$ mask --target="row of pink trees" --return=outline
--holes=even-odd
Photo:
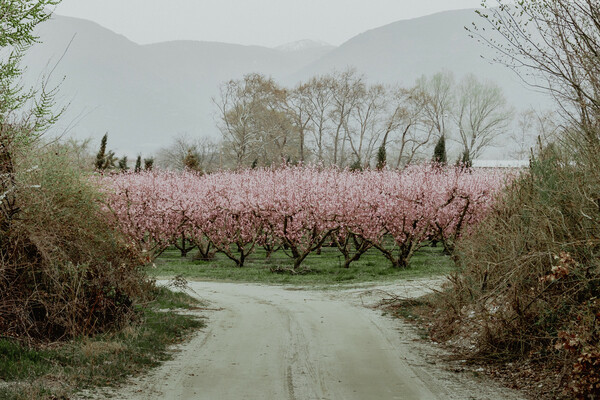
[[[326,244],[336,245],[345,258],[345,268],[371,248],[377,248],[396,268],[406,267],[412,255],[428,239],[440,241],[451,251],[454,239],[484,216],[495,194],[506,182],[508,174],[495,170],[471,170],[424,165],[411,167],[402,171],[371,171],[359,172],[311,167],[293,167],[222,172],[202,176],[188,172],[147,172],[139,174],[125,174],[102,178],[108,194],[107,204],[114,222],[151,260],[171,245],[176,244],[185,252],[196,246],[205,257],[210,257],[212,249],[223,253],[241,267],[258,245],[264,247],[268,255],[283,246],[293,258],[293,270],[297,270],[308,255]]]

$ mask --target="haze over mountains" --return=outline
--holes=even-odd
[[[63,105],[69,103],[68,110],[52,133],[68,132],[79,138],[93,137],[97,141],[105,132],[109,132],[109,147],[116,150],[118,155],[152,154],[160,147],[170,144],[173,136],[183,133],[193,136],[202,135],[218,137],[211,98],[217,95],[219,83],[254,72],[270,75],[281,83],[291,86],[314,75],[354,66],[371,81],[411,86],[421,74],[431,75],[442,70],[453,71],[458,78],[474,72],[478,77],[495,81],[502,87],[509,102],[519,108],[548,101],[524,86],[513,72],[482,59],[481,54],[491,56],[490,51],[469,37],[464,28],[477,18],[473,10],[445,12],[412,20],[401,21],[360,34],[337,48],[320,42],[306,40],[271,48],[210,42],[178,41],[147,45],[139,45],[93,22],[55,15],[52,20],[41,25],[38,30],[43,42],[30,50],[23,63],[29,68],[24,83],[33,84],[54,68],[50,83],[61,84],[59,102]]]

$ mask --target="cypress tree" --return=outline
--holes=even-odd
[[[101,143],[99,151],[97,154],[95,164],[96,170],[102,171],[102,170],[106,169],[105,163],[106,159],[106,155],[107,137],[107,132],[103,137],[101,141]]]
[[[447,162],[447,157],[445,141],[445,136],[441,135],[435,147],[434,152],[433,162],[445,165]]]
[[[385,144],[382,144],[379,148],[377,155],[377,162],[376,169],[378,170],[382,170],[385,168],[386,164],[386,160],[387,156],[386,152],[386,148]]]
[[[120,171],[125,172],[129,169],[128,166],[128,158],[127,156],[123,156],[118,162],[118,166]]]
[[[150,171],[153,170],[154,160],[154,159],[155,158],[152,157],[144,159],[144,168],[146,171]]]
[[[134,167],[134,172],[137,173],[141,172],[142,167],[141,162],[142,164],[142,159],[141,155],[138,155],[136,160],[135,169]]]
[[[188,149],[188,151],[183,161],[184,167],[186,170],[193,171],[198,171],[200,170],[199,161],[197,155],[190,149]]]
[[[115,164],[117,160],[115,156],[115,152],[111,150],[106,155],[104,160],[104,164],[103,165],[102,170],[113,169],[115,168]]]
[[[361,162],[358,158],[350,167],[350,170],[353,171],[361,171],[363,170]]]

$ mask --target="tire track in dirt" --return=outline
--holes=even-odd
[[[380,312],[363,306],[365,302],[372,303],[388,292],[415,295],[421,294],[427,289],[423,282],[402,283],[374,288],[333,291],[289,290],[284,287],[233,283],[193,282],[189,285],[202,298],[221,310],[206,312],[208,327],[190,342],[180,347],[175,359],[113,394],[117,398],[133,399],[292,400],[497,399],[519,399],[519,395],[488,382],[449,372],[435,362],[440,350],[417,344],[415,330],[401,321],[382,316]]]

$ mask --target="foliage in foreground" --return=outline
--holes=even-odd
[[[124,381],[128,376],[144,371],[171,357],[168,347],[179,342],[191,332],[204,324],[195,317],[164,311],[175,309],[192,309],[198,301],[182,293],[175,293],[163,288],[155,288],[152,292],[154,299],[144,310],[139,322],[129,326],[121,332],[112,332],[98,335],[92,338],[82,337],[59,345],[30,347],[17,341],[8,339],[0,339],[0,382],[4,382],[0,389],[0,398],[5,399],[58,398],[67,397],[74,392],[88,387],[99,386],[112,386]]]
[[[56,122],[61,113],[53,113],[57,91],[47,87],[47,79],[42,79],[39,88],[25,89],[21,83],[23,69],[21,61],[27,48],[37,42],[36,26],[50,18],[51,10],[61,0],[0,1],[0,178],[0,336],[29,340],[53,340],[80,335],[88,335],[120,327],[133,318],[135,301],[142,297],[146,283],[142,272],[137,268],[140,258],[108,224],[99,203],[100,195],[97,189],[89,183],[68,157],[60,156],[61,148],[39,147],[42,134]]]
[[[433,334],[439,339],[450,339],[472,355],[472,348],[476,350],[476,357],[498,360],[528,359],[544,363],[562,374],[562,379],[556,382],[559,387],[566,387],[580,399],[600,394],[600,206],[600,176],[597,165],[568,162],[549,148],[541,158],[533,163],[530,173],[513,184],[485,221],[459,244],[458,254],[460,273],[455,276],[450,290],[436,300],[441,309]]]
[[[18,212],[0,238],[0,335],[24,340],[33,339],[52,340],[96,333],[123,326],[135,317],[135,303],[144,297],[144,293],[149,287],[140,268],[141,258],[107,222],[100,205],[101,196],[98,191],[63,152],[60,147],[51,146],[45,149],[34,149],[26,156],[20,157],[15,166],[15,180],[18,184],[18,195],[15,199]]]

